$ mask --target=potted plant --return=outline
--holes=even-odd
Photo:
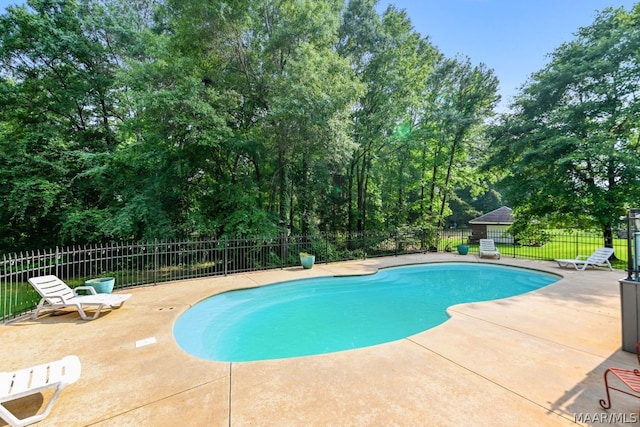
[[[469,245],[464,243],[457,245],[457,249],[459,254],[461,255],[465,255],[468,253],[469,249]]]
[[[304,269],[311,269],[315,261],[315,255],[310,254],[305,252],[300,252],[299,255],[301,264]]]
[[[115,277],[104,277],[102,278],[98,278],[87,280],[85,283],[86,286],[92,286],[96,291],[96,293],[105,293],[110,294],[113,290],[115,282]]]
[[[447,238],[445,241],[445,249],[444,247],[445,252],[452,252],[452,240],[451,238]]]

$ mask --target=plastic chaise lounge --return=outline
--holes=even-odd
[[[60,279],[53,275],[48,275],[28,279],[28,281],[42,297],[35,311],[32,316],[33,319],[37,318],[38,314],[42,309],[47,308],[55,310],[68,307],[75,307],[83,320],[93,320],[97,318],[103,307],[120,308],[126,300],[130,298],[132,294],[98,294],[92,286],[82,286],[72,289]],[[95,307],[95,312],[93,316],[88,316],[85,310],[86,306]],[[76,290],[85,290],[91,293],[87,295],[78,295]]]
[[[583,255],[579,255],[574,259],[555,259],[559,267],[568,267],[573,266],[576,270],[583,271],[589,266],[594,268],[607,266],[612,271],[614,271],[609,261],[609,259],[615,250],[612,248],[606,248],[604,247],[596,249],[590,256]]]
[[[485,256],[491,256],[499,258],[501,256],[500,252],[496,249],[495,244],[493,239],[479,239],[480,246],[479,251],[479,255],[481,258]]]
[[[0,372],[0,417],[14,427],[25,426],[40,421],[49,414],[56,399],[63,388],[77,380],[81,373],[81,366],[78,357],[73,354],[56,361],[8,373]],[[4,403],[41,392],[50,388],[56,388],[43,412],[24,418],[20,419],[5,407]]]

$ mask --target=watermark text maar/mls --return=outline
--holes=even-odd
[[[637,413],[612,413],[603,412],[599,413],[574,413],[574,423],[595,423],[610,424],[627,423],[631,424],[640,422],[640,415]]]

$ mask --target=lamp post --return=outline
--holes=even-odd
[[[640,210],[630,208],[627,217],[627,250],[628,254],[627,273],[627,278],[619,280],[620,286],[622,331],[622,349],[629,352],[634,352],[636,343],[640,340],[640,281],[638,275],[639,269],[640,271],[638,256],[640,248]]]
[[[627,244],[628,258],[627,269],[628,275],[626,280],[633,280],[633,276],[632,278],[634,268],[634,264],[632,256],[632,246],[631,241],[632,235],[631,224],[631,210],[629,210],[627,217]]]

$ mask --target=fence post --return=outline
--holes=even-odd
[[[227,276],[228,274],[228,238],[225,236],[223,240],[224,250],[224,276]]]
[[[399,233],[397,229],[394,231],[395,239],[395,243],[394,256],[398,256],[400,250],[399,247]]]
[[[279,239],[279,253],[280,263],[281,269],[285,267],[288,256],[288,239],[287,230],[282,220],[281,220],[279,224],[279,232],[280,230]]]
[[[59,266],[58,260],[59,258],[59,248],[57,245],[55,248],[55,259],[54,263],[55,269],[55,275],[59,277],[60,277]]]
[[[363,231],[362,235],[363,243],[363,259],[367,259],[367,246],[366,231]]]
[[[329,249],[328,251],[329,245],[329,234],[325,232],[323,235],[324,235],[325,247],[325,254],[324,256],[325,264],[328,264],[329,260]]]
[[[154,270],[153,268],[154,274],[154,285],[157,285],[157,275],[159,267],[159,249],[158,242],[157,238],[155,239],[154,240]]]

